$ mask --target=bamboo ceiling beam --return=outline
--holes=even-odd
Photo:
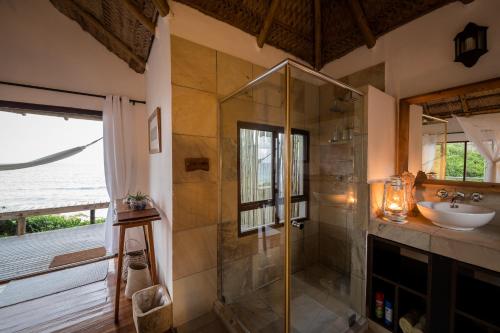
[[[360,3],[359,0],[349,0],[348,2],[352,14],[355,19],[359,29],[363,36],[366,44],[368,48],[372,48],[376,43],[376,39],[371,30],[368,24],[368,22]]]
[[[315,69],[320,70],[322,66],[321,51],[322,48],[321,43],[322,36],[321,35],[321,29],[322,25],[321,20],[321,0],[315,0],[314,3],[314,20],[315,28],[314,26],[315,42],[314,41],[315,49]]]
[[[74,10],[80,14],[89,24],[94,26],[98,30],[99,30],[108,38],[114,43],[120,47],[120,49],[136,62],[145,70],[146,64],[145,60],[140,57],[133,52],[123,41],[118,38],[113,34],[106,29],[97,19],[82,8],[75,2],[71,1],[68,1],[68,6],[72,6]]]
[[[265,18],[263,25],[257,38],[257,44],[261,49],[264,45],[266,39],[270,30],[271,25],[277,10],[280,0],[272,0],[269,10]]]
[[[123,2],[128,11],[146,28],[154,35],[155,33],[155,24],[143,14],[143,12],[130,0],[123,0]]]
[[[161,17],[164,17],[168,15],[170,10],[167,0],[151,0],[158,11]]]

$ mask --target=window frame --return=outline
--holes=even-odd
[[[446,144],[455,143],[462,143],[464,144],[464,148],[463,171],[462,181],[464,182],[468,181],[473,182],[469,180],[466,180],[467,176],[467,151],[468,153],[467,147],[469,142],[472,142],[469,140],[457,140],[455,141],[450,141],[446,142]],[[446,169],[445,171],[445,181],[446,179]],[[447,153],[445,156],[446,160],[447,158]]]
[[[285,198],[277,196],[278,189],[277,184],[277,167],[276,144],[280,133],[284,133],[284,127],[257,123],[238,121],[237,126],[237,182],[238,200],[237,204],[238,224],[238,237],[249,235],[257,232],[266,227],[279,228],[284,226],[284,223],[281,223],[277,212],[278,210],[277,205],[282,204]],[[240,147],[241,141],[241,137],[240,133],[241,129],[253,130],[271,132],[272,136],[271,157],[272,155],[272,170],[271,181],[273,188],[271,199],[262,200],[243,203],[241,201],[241,152]],[[306,216],[294,219],[294,221],[304,221],[309,219],[310,209],[309,186],[309,153],[310,149],[309,144],[309,132],[305,130],[291,128],[291,134],[301,135],[305,138],[304,151],[304,158],[303,163],[304,167],[303,190],[303,195],[296,195],[291,197],[291,203],[302,202],[306,202]],[[274,223],[257,227],[246,231],[242,231],[241,226],[241,213],[247,211],[263,208],[269,206],[275,206]]]

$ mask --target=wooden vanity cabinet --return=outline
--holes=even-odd
[[[398,320],[410,312],[417,313],[421,316],[425,316],[425,333],[459,333],[463,332],[472,333],[500,333],[500,274],[446,257],[435,254],[375,236],[369,234],[368,241],[367,302],[367,315],[369,319],[393,333],[403,333]],[[378,318],[376,314],[376,292],[383,292],[385,300],[392,302],[392,325],[387,325],[383,318]]]

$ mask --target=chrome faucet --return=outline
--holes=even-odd
[[[450,208],[458,208],[457,202],[458,200],[463,201],[465,197],[465,194],[461,192],[457,191],[456,192],[455,191],[451,197],[451,201]]]

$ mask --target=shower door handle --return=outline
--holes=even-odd
[[[297,228],[301,230],[304,228],[304,224],[303,222],[295,221],[291,221],[291,224],[292,226]]]

